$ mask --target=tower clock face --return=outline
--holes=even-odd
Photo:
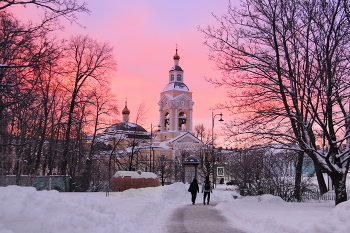
[[[177,77],[177,81],[181,81],[181,74],[178,74]]]
[[[181,103],[181,105],[185,105],[185,101],[182,100]]]

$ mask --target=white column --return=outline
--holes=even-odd
[[[175,131],[179,131],[179,111],[178,107],[176,107],[174,113],[175,111]]]
[[[165,129],[164,128],[164,120],[162,114],[162,113],[163,112],[161,108],[159,111],[159,125],[161,126],[160,129],[162,133]]]
[[[174,131],[174,110],[173,106],[171,106],[170,111],[170,120],[169,118],[170,122],[170,127],[169,131]]]
[[[192,133],[192,117],[193,111],[192,113],[192,108],[190,108],[189,111],[190,115],[189,113],[189,127],[187,131]]]

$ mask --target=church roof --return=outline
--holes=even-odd
[[[184,132],[182,133],[178,136],[170,140],[168,143],[178,143],[176,142],[182,143],[186,142],[193,143],[199,143],[203,144],[204,143],[193,134],[194,133],[188,132]]]
[[[127,122],[119,122],[121,123],[117,123],[110,126],[105,130],[101,133],[98,134],[98,140],[104,141],[106,142],[112,137],[116,137],[122,139],[126,139],[130,138],[135,139],[150,139],[151,135],[141,126],[133,123]]]
[[[186,86],[187,85],[181,82],[171,82],[173,83],[168,83],[164,89],[163,91],[175,90],[184,91],[189,91],[188,87]]]
[[[177,65],[174,65],[171,69],[170,71],[183,71],[181,67]]]
[[[122,122],[111,125],[107,128],[104,132],[108,133],[118,131],[120,130],[125,131],[142,132],[148,132],[141,126],[133,123],[127,122]]]

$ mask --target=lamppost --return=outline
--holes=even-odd
[[[149,159],[150,165],[150,169],[149,169],[151,173],[152,168],[151,170],[152,166],[152,146],[153,132],[153,128],[157,126],[152,126],[152,125],[151,123],[151,128],[150,143],[150,154]],[[153,156],[153,173],[154,171],[154,154]],[[160,125],[158,125],[158,130],[156,131],[160,132]]]
[[[221,119],[217,120],[221,122],[225,120],[222,119],[223,114],[222,113],[218,114],[215,114],[215,116],[212,110],[212,144],[211,142],[212,146],[212,160],[213,164],[212,165],[213,179],[214,179],[213,181],[216,186],[216,178],[214,174],[215,174],[215,165],[214,167],[215,163],[214,150],[214,138],[213,134],[214,126],[214,121],[215,117],[219,115]]]

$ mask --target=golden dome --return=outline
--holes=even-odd
[[[125,101],[125,108],[122,110],[122,114],[128,114],[129,116],[130,112],[130,111],[127,107],[127,101]]]
[[[122,110],[122,114],[130,114],[130,113],[129,109],[125,106],[126,107]]]
[[[174,60],[179,60],[180,58],[181,57],[177,54],[177,50],[176,48],[176,53],[173,57]]]

